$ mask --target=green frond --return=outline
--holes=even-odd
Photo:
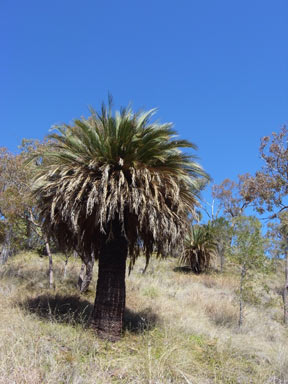
[[[185,240],[185,249],[179,260],[181,264],[188,266],[190,269],[196,273],[200,273],[208,269],[210,266],[212,259],[216,257],[217,253],[217,243],[214,237],[213,229],[210,223],[204,225],[195,225],[191,227],[190,232],[186,235]]]
[[[47,230],[60,244],[63,248],[74,248],[87,257],[94,251],[96,256],[102,241],[108,236],[112,221],[116,219],[120,221],[123,232],[128,240],[132,267],[142,248],[148,262],[152,251],[164,257],[176,247],[183,247],[183,240],[188,227],[188,215],[193,214],[202,184],[210,178],[195,160],[195,155],[181,152],[181,148],[197,149],[195,145],[185,140],[174,139],[177,134],[171,123],[161,124],[150,121],[156,112],[155,108],[146,112],[133,113],[131,108],[124,108],[112,115],[112,99],[107,107],[103,104],[100,114],[90,108],[91,116],[87,119],[75,120],[73,125],[60,125],[49,137],[51,142],[46,151],[41,153],[41,160],[34,183],[33,192],[37,199],[40,215]]]

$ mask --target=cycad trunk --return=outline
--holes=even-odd
[[[121,338],[126,295],[125,282],[126,263],[128,248],[127,240],[121,232],[120,226],[118,222],[113,222],[113,238],[104,240],[99,255],[99,267],[96,296],[91,325],[100,337],[108,340],[115,341]]]

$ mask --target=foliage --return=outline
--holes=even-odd
[[[5,236],[6,226],[4,221],[0,221],[0,244],[2,244],[4,242],[5,238]]]
[[[267,228],[266,237],[268,241],[269,245],[268,249],[270,257],[277,259],[282,258],[286,254],[288,230],[287,226],[288,218],[288,211],[283,211],[278,213],[276,221],[271,221],[267,224]]]
[[[230,218],[243,215],[244,211],[251,202],[246,193],[246,183],[250,178],[250,174],[238,175],[238,181],[236,182],[229,179],[225,179],[222,183],[218,185],[214,185],[212,189],[212,194],[214,198],[218,201],[220,209],[222,209],[225,216],[229,216],[227,217]]]
[[[41,164],[34,182],[33,190],[45,229],[57,239],[63,249],[77,249],[83,258],[89,259],[93,250],[97,259],[102,240],[112,235],[111,223],[115,219],[119,220],[123,232],[128,242],[132,266],[141,249],[146,253],[147,262],[155,248],[158,255],[166,256],[174,247],[181,247],[188,223],[187,218],[188,213],[193,214],[199,192],[208,177],[199,164],[195,162],[194,156],[182,153],[179,149],[185,147],[196,149],[195,145],[187,141],[173,139],[176,133],[170,124],[160,124],[150,121],[155,111],[133,113],[131,109],[123,109],[113,115],[110,101],[108,107],[103,106],[99,114],[92,110],[89,119],[75,120],[74,125],[66,125],[55,127],[57,133],[50,135],[51,142],[48,148],[38,154]]]
[[[255,176],[247,179],[245,185],[245,199],[253,202],[254,206],[258,212],[262,214],[266,211],[274,213],[269,217],[273,219],[277,217],[277,213],[287,209],[286,199],[288,192],[288,129],[284,126],[279,133],[273,132],[271,136],[266,136],[261,139],[260,152],[260,156],[264,162],[262,169],[255,174]]]
[[[0,148],[0,208],[2,223],[2,229],[4,232],[3,237],[8,239],[7,232],[9,232],[9,240],[12,244],[14,249],[21,248],[27,244],[27,228],[25,220],[25,213],[27,202],[27,195],[25,192],[25,185],[27,181],[27,176],[23,168],[23,159],[21,155],[14,155],[5,148]]]
[[[264,246],[265,242],[262,236],[261,229],[261,223],[256,217],[252,216],[241,216],[233,219],[233,229],[232,244],[229,251],[229,256],[232,261],[241,266],[244,266],[248,270],[256,268],[261,268],[267,259],[264,252]]]
[[[21,197],[24,195],[26,195],[23,190],[23,186],[25,185],[27,180],[26,175],[23,170],[23,164],[22,157],[14,155],[5,148],[1,148],[0,151],[0,207],[1,215],[13,222],[18,212],[23,209],[25,203]]]
[[[278,234],[278,250],[274,246],[274,251],[284,251],[286,259],[285,266],[285,283],[283,291],[284,313],[284,322],[288,325],[288,255],[287,248],[283,239],[287,239],[287,220],[283,220],[282,214],[287,212],[288,176],[288,129],[284,126],[279,133],[273,132],[271,136],[262,137],[260,149],[260,155],[264,162],[263,168],[246,182],[246,195],[249,200],[253,201],[254,208],[262,215],[265,211],[270,213],[269,220],[274,219],[280,219],[280,224]],[[280,243],[279,241],[280,234]]]
[[[36,162],[27,163],[28,158],[30,158],[34,152],[44,148],[46,144],[45,142],[42,143],[37,140],[31,140],[23,139],[20,147],[19,145],[20,152],[16,154],[11,153],[5,148],[0,148],[0,211],[4,232],[3,236],[9,239],[10,245],[17,251],[23,249],[31,248],[36,249],[43,246],[44,241],[41,229],[41,224],[38,220],[35,210],[35,201],[31,194],[31,179],[34,173]],[[9,236],[6,235],[9,230]]]
[[[210,267],[211,261],[217,254],[217,243],[216,243],[212,226],[209,222],[208,224],[198,225],[192,226],[190,231],[185,240],[185,248],[184,252],[180,258],[180,263],[184,264],[190,268],[196,273],[200,273],[205,271]]]
[[[263,272],[267,271],[267,258],[264,252],[264,246],[265,242],[262,236],[261,229],[261,223],[256,217],[250,216],[248,217],[242,216],[233,219],[233,230],[232,243],[229,252],[230,260],[238,266],[240,278],[239,285],[239,290],[238,292],[240,309],[239,318],[239,327],[241,327],[243,322],[243,303],[247,297],[250,297],[254,294],[251,291],[251,280],[253,279],[255,271],[259,271]]]
[[[225,250],[229,245],[230,247],[232,232],[231,222],[224,217],[218,217],[210,222],[211,230],[213,237],[217,244],[218,251],[223,250],[224,253],[226,251]]]

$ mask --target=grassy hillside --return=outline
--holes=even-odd
[[[80,265],[79,261],[72,258],[69,262],[67,279],[63,281],[64,259],[59,255],[55,255],[55,273],[56,287],[54,291],[48,291],[47,259],[34,254],[19,254],[0,269],[0,384],[25,383],[33,384],[60,383],[86,384],[99,383],[145,383],[149,384],[188,383],[232,383],[288,383],[288,332],[282,324],[282,304],[279,292],[282,282],[281,272],[263,277],[259,276],[248,298],[249,303],[246,308],[243,328],[239,331],[237,325],[238,310],[237,303],[237,277],[231,273],[219,274],[214,273],[198,276],[179,271],[175,260],[160,261],[152,260],[145,275],[141,274],[144,260],[137,261],[134,271],[127,279],[127,309],[125,317],[125,336],[119,343],[110,343],[98,340],[86,325],[93,305],[97,268],[89,292],[80,296],[76,286]]]

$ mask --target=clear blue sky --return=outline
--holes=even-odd
[[[156,0],[152,1],[122,0],[99,1],[95,0],[54,0],[46,1],[0,0],[0,43],[1,55],[0,78],[0,145],[15,151],[22,138],[43,138],[53,124],[70,121],[87,113],[89,105],[98,107],[109,91],[113,94],[116,108],[131,101],[134,109],[159,107],[158,116],[162,122],[173,121],[181,137],[195,142],[199,147],[198,153],[201,163],[218,184],[226,177],[235,178],[240,173],[253,172],[259,167],[258,150],[260,137],[278,130],[288,120],[288,48],[288,5],[287,0],[220,0],[182,1]]]

